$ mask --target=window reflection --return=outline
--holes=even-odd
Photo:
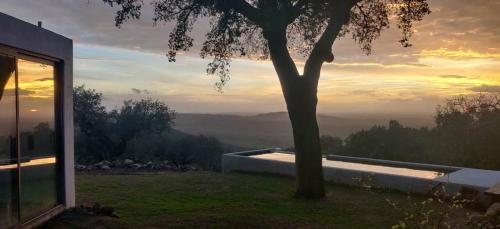
[[[17,222],[17,166],[16,137],[16,114],[15,91],[15,77],[14,73],[15,67],[15,59],[13,58],[2,56],[0,54],[0,166],[6,166],[5,170],[0,168],[0,228],[4,228],[13,225]]]
[[[54,66],[51,64],[44,64],[28,60],[18,59],[19,117],[20,142],[21,166],[21,218],[24,220],[31,218],[53,207],[57,204],[57,184],[55,142],[55,134],[54,130],[55,122],[54,77]]]

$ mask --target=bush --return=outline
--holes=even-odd
[[[189,164],[196,164],[203,168],[216,170],[220,169],[220,157],[222,153],[227,152],[226,147],[215,138],[211,137],[189,135],[173,129],[175,112],[164,103],[160,101],[149,99],[144,99],[137,101],[128,100],[124,102],[121,108],[107,112],[102,104],[102,95],[91,89],[87,89],[83,86],[77,86],[74,91],[74,104],[76,135],[75,143],[77,162],[85,164],[93,163],[103,160],[114,160],[119,158],[123,159],[127,158],[143,162],[163,160],[168,160],[180,168],[184,167]]]
[[[321,141],[324,154],[325,153],[403,161],[443,164],[499,170],[500,166],[500,142],[498,136],[500,136],[500,94],[478,94],[480,95],[461,96],[449,99],[444,106],[438,107],[436,117],[436,127],[431,129],[425,128],[413,128],[405,127],[396,121],[390,121],[388,127],[380,126],[375,126],[368,130],[362,130],[352,134],[345,139],[342,144],[340,140],[329,136],[322,136]]]

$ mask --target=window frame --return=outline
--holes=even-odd
[[[65,187],[64,161],[65,163],[64,152],[64,103],[63,83],[64,73],[64,61],[56,58],[24,50],[3,45],[0,44],[0,55],[7,56],[15,59],[15,71],[14,75],[15,79],[16,111],[16,138],[17,166],[16,170],[17,174],[17,178],[14,184],[17,184],[17,223],[12,226],[14,228],[21,226],[23,227],[36,224],[41,218],[56,214],[64,210],[65,196]],[[52,208],[47,210],[34,218],[22,221],[21,210],[21,188],[21,156],[19,120],[19,107],[18,60],[21,59],[54,66],[54,121],[55,143],[56,169],[56,181],[57,205]]]

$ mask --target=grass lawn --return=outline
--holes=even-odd
[[[388,198],[394,201],[406,202],[407,195],[401,193],[377,191],[373,192],[351,187],[327,184],[327,199],[322,201],[299,200],[292,198],[295,182],[290,178],[270,175],[235,173],[228,174],[194,171],[185,173],[169,172],[160,174],[124,175],[77,175],[77,204],[97,202],[105,206],[113,207],[120,218],[115,220],[92,222],[101,226],[140,228],[190,227],[215,228],[313,228],[389,228],[399,220],[399,214],[384,200]],[[85,224],[80,222],[80,226]]]

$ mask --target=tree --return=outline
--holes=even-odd
[[[329,135],[323,135],[320,137],[321,147],[323,154],[338,154],[342,148],[343,144],[343,140],[342,139],[338,137],[334,137]]]
[[[138,101],[126,100],[119,111],[113,111],[114,125],[114,134],[116,141],[115,150],[114,148],[113,156],[119,155],[126,151],[126,144],[135,137],[142,135],[155,134],[171,131],[175,114],[175,111],[170,108],[163,102],[149,98],[147,99],[142,99]]]
[[[390,120],[387,126],[374,126],[367,130],[363,130],[350,134],[345,140],[339,154],[349,156],[374,158],[379,159],[427,163],[432,162],[436,163],[436,161],[428,161],[435,158],[429,158],[429,154],[432,144],[430,131],[426,127],[418,128],[405,127],[396,120]],[[438,156],[439,154],[431,153]]]
[[[500,93],[459,96],[449,99],[444,106],[440,106],[437,111],[435,132],[439,151],[444,153],[448,158],[452,159],[454,164],[490,169],[500,169],[500,163],[499,157],[500,153],[500,143],[499,139],[500,133]]]
[[[113,146],[108,134],[109,122],[109,116],[105,108],[102,104],[102,94],[97,92],[93,89],[88,89],[83,85],[75,87],[73,91],[74,108],[74,121],[76,129],[75,134],[76,135],[75,142],[77,147],[75,147],[78,161],[83,162],[88,162],[98,160],[109,160]]]
[[[251,58],[271,59],[279,79],[293,129],[296,160],[297,186],[296,196],[311,198],[323,198],[324,188],[319,130],[316,118],[317,88],[323,63],[333,61],[332,45],[336,39],[350,33],[365,53],[370,54],[372,41],[379,37],[380,33],[389,26],[389,17],[394,15],[398,27],[402,32],[401,44],[406,47],[410,46],[409,39],[412,34],[412,23],[420,20],[430,11],[426,0],[157,0],[152,3],[154,10],[154,22],[174,22],[175,26],[169,37],[169,51],[167,55],[170,61],[175,61],[177,51],[188,51],[193,45],[193,39],[190,35],[194,24],[198,18],[211,18],[211,26],[201,49],[201,58],[213,56],[213,61],[207,65],[207,73],[217,75],[220,79],[215,85],[220,89],[229,81],[229,67],[231,59],[236,56],[247,56]],[[112,6],[117,5],[121,7],[114,19],[118,27],[127,20],[140,18],[143,0],[102,0]],[[307,60],[301,75],[292,56],[299,53]]]

